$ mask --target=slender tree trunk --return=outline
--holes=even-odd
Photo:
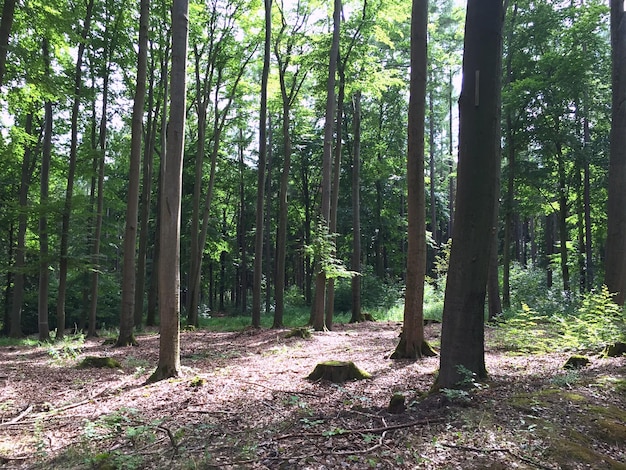
[[[353,140],[352,189],[353,231],[353,240],[351,264],[351,270],[357,273],[361,273],[361,228],[360,207],[361,157],[361,91],[357,90],[354,94],[352,99],[353,107]],[[351,322],[358,322],[363,320],[363,315],[361,311],[361,275],[352,276],[351,282],[352,304]]]
[[[264,0],[265,8],[265,24],[264,61],[261,82],[261,97],[259,131],[259,152],[258,161],[255,236],[254,278],[253,287],[252,318],[252,327],[259,328],[261,324],[261,307],[263,264],[263,243],[264,201],[267,149],[267,87],[269,75],[271,52],[271,12],[272,0]]]
[[[21,323],[21,316],[23,304],[25,276],[25,258],[26,236],[28,217],[28,194],[31,177],[31,167],[32,149],[29,144],[24,150],[21,173],[19,192],[19,204],[18,225],[16,253],[14,267],[14,277],[13,296],[11,308],[9,337],[18,338],[22,336]],[[32,135],[32,124],[33,118],[32,114],[28,114],[26,118],[25,131],[27,135]]]
[[[498,174],[500,169],[499,153],[500,97],[503,8],[502,0],[469,0],[467,6],[463,68],[463,79],[459,107],[460,137],[457,191],[458,196],[443,313],[440,368],[435,388],[456,388],[464,377],[461,366],[483,380],[487,375],[484,354],[484,306],[495,216]]]
[[[449,127],[448,131],[449,141],[448,140],[449,148],[449,167],[448,190],[448,210],[449,214],[448,229],[448,238],[452,237],[454,224],[455,194],[455,186],[454,169],[455,165],[454,158],[453,122],[453,89],[454,91],[453,82],[453,71],[450,69],[448,87],[449,91],[448,102]]]
[[[610,292],[616,293],[614,300],[619,305],[623,305],[626,298],[626,192],[624,188],[626,184],[626,14],[624,10],[624,4],[622,0],[610,0],[611,18],[612,72],[612,115],[611,126],[607,221],[607,231],[605,275],[605,282]]]
[[[546,253],[546,283],[548,289],[552,288],[553,284],[553,274],[551,262],[551,255],[554,254],[554,222],[555,214],[552,212],[546,216],[545,221],[545,231]]]
[[[558,221],[559,231],[561,268],[563,284],[563,290],[568,296],[571,290],[568,260],[568,252],[567,248],[568,232],[567,222],[568,210],[566,184],[567,177],[565,167],[564,157],[562,153],[560,143],[557,143],[558,176],[559,182],[558,198],[559,202],[559,216]]]
[[[65,305],[66,301],[67,287],[69,237],[70,223],[76,166],[77,166],[78,140],[79,135],[78,124],[79,109],[82,90],[82,68],[84,51],[86,46],[86,40],[90,30],[94,0],[89,0],[81,34],[81,39],[78,49],[74,77],[74,94],[71,115],[70,155],[65,200],[62,215],[62,227],[60,245],[59,278],[59,283],[57,299],[57,331],[55,339],[59,340],[64,337],[66,318]]]
[[[271,250],[271,210],[272,206],[271,195],[272,186],[271,181],[273,155],[272,150],[272,127],[271,116],[268,120],[269,135],[268,138],[267,163],[267,172],[265,192],[266,207],[265,208],[265,227],[264,231],[265,249],[265,268],[266,278],[265,301],[265,314],[268,315],[271,309],[272,286],[273,280],[272,260],[273,258]]]
[[[332,167],[333,127],[336,108],[335,95],[336,74],[339,49],[340,16],[342,5],[341,0],[334,0],[333,25],[333,37],[329,57],[329,61],[324,136],[321,188],[322,195],[321,200],[319,226],[317,230],[319,237],[323,232],[322,227],[330,228],[331,187]],[[322,331],[326,329],[326,325],[324,313],[326,293],[326,274],[322,266],[322,260],[318,258],[315,285],[315,297],[312,309],[313,327],[316,331]]]
[[[159,278],[160,339],[159,362],[156,370],[148,380],[153,381],[179,376],[180,372],[180,240],[181,218],[182,178],[185,126],[186,100],[186,79],[188,32],[188,0],[173,0],[172,9],[172,63],[170,77],[171,100],[167,138],[166,158],[164,164],[161,211],[161,244]]]
[[[139,49],[138,54],[137,76],[132,119],[130,159],[125,233],[124,238],[124,255],[122,279],[122,293],[120,323],[120,330],[116,346],[127,346],[137,344],[134,335],[134,319],[136,272],[136,250],[141,162],[141,157],[143,133],[143,122],[147,75],[148,31],[149,24],[150,4],[149,0],[141,0],[140,5]]]
[[[50,340],[49,315],[49,280],[50,272],[48,223],[49,183],[52,148],[53,116],[52,102],[45,100],[44,105],[44,133],[42,149],[42,157],[40,181],[40,199],[39,234],[39,281],[38,304],[38,325],[39,341],[45,342]],[[42,53],[46,72],[50,74],[50,56],[48,39],[44,38],[42,44]]]
[[[585,239],[584,254],[585,252],[585,269],[587,290],[592,290],[594,287],[594,269],[592,243],[591,199],[591,193],[589,151],[589,145],[591,140],[590,135],[589,121],[586,114],[583,120],[584,153],[583,156],[584,160],[583,177],[583,199],[584,211]]]
[[[431,356],[435,354],[424,338],[423,309],[424,285],[426,270],[426,221],[424,167],[425,150],[424,145],[424,132],[426,97],[428,0],[413,0],[411,22],[411,64],[408,129],[407,178],[408,195],[407,199],[408,237],[405,299],[403,325],[399,343],[390,358],[397,359],[402,358],[415,359],[424,356]]]
[[[4,77],[6,69],[6,55],[7,57],[9,38],[11,33],[14,14],[16,4],[16,0],[4,0],[2,12],[2,16],[0,22],[0,86],[2,86],[4,82]]]
[[[433,243],[432,254],[427,269],[429,273],[433,273],[434,261],[437,255],[439,243],[437,214],[436,187],[435,149],[435,129],[434,102],[433,91],[430,89],[429,96],[429,172],[430,182],[429,186],[430,208],[430,223],[432,243]]]

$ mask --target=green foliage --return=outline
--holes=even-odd
[[[62,341],[48,344],[45,344],[49,356],[57,363],[62,363],[77,359],[79,355],[83,352],[85,336],[81,333],[64,337]]]
[[[522,304],[522,309],[509,318],[499,328],[497,337],[504,348],[524,352],[541,352],[557,350],[599,350],[603,348],[609,343],[614,342],[626,337],[626,324],[623,310],[612,301],[613,296],[604,285],[600,290],[588,293],[583,297],[578,308],[571,312],[572,301],[567,301],[568,309],[562,308],[562,312],[570,309],[571,313],[561,313],[553,315],[540,314],[526,304]]]
[[[335,256],[336,251],[335,238],[338,234],[331,234],[327,225],[320,221],[316,225],[313,237],[313,241],[311,245],[306,245],[304,248],[305,253],[318,261],[320,271],[324,272],[326,279],[352,278],[360,273],[348,270],[342,260]]]
[[[390,309],[402,302],[402,290],[403,286],[398,282],[388,279],[381,279],[373,273],[372,267],[368,267],[361,275],[361,304],[363,309],[367,311],[373,311]],[[352,288],[350,279],[339,279],[335,284],[335,310],[338,312],[347,312],[351,310],[352,302]]]

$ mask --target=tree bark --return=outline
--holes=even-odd
[[[124,238],[124,256],[122,278],[122,292],[120,322],[120,330],[116,346],[127,346],[137,344],[134,335],[134,317],[136,274],[136,247],[137,235],[141,158],[143,131],[143,122],[147,75],[148,30],[149,24],[150,4],[149,0],[140,0],[140,11],[139,44],[136,86],[134,100],[132,120],[131,141],[125,233]]]
[[[2,16],[0,22],[0,87],[4,82],[4,77],[6,70],[6,60],[8,49],[9,38],[11,33],[14,14],[16,4],[16,0],[4,0],[2,12]]]
[[[264,59],[261,81],[261,95],[259,129],[259,150],[258,161],[256,211],[255,234],[255,246],[252,315],[252,327],[259,328],[261,324],[261,309],[263,262],[264,203],[267,150],[267,91],[271,53],[271,12],[272,0],[264,0],[265,10],[265,26]]]
[[[172,377],[177,377],[180,373],[180,245],[182,178],[186,104],[186,80],[188,29],[188,0],[173,0],[171,12],[172,18],[172,63],[170,75],[171,100],[167,138],[167,146],[162,185],[161,222],[161,245],[159,279],[160,335],[159,360],[157,368],[149,380],[156,381]]]
[[[408,195],[407,199],[408,237],[405,301],[403,319],[403,326],[399,343],[391,357],[395,359],[402,358],[415,359],[424,356],[431,356],[435,354],[424,339],[423,310],[424,286],[426,270],[426,214],[425,201],[424,160],[425,154],[424,133],[426,98],[428,0],[413,0],[411,22],[411,62],[408,128],[407,178]]]
[[[39,341],[44,342],[50,340],[49,315],[49,279],[50,273],[48,221],[49,184],[52,148],[53,117],[52,112],[52,103],[47,99],[44,103],[44,130],[40,182],[40,203],[41,209],[39,219],[39,281],[38,304],[38,332]],[[48,39],[44,38],[42,44],[42,54],[46,73],[50,74],[50,56]]]
[[[337,65],[339,50],[340,17],[342,6],[342,0],[334,0],[333,21],[333,36],[329,56],[329,60],[324,134],[322,167],[321,188],[321,199],[320,214],[317,231],[320,237],[323,232],[322,227],[330,228],[331,187],[332,169],[333,127],[336,108],[335,88]],[[316,266],[317,271],[315,281],[315,297],[312,309],[313,328],[317,331],[322,331],[326,329],[326,323],[324,314],[326,293],[326,274],[322,266],[322,260],[318,258]]]
[[[351,270],[357,273],[361,273],[361,227],[360,206],[361,198],[360,194],[361,170],[361,154],[360,150],[361,146],[361,91],[357,90],[354,94],[352,99],[353,107],[353,153],[352,176],[352,201],[353,223],[353,240],[351,264]],[[351,280],[351,318],[350,322],[358,322],[363,319],[363,315],[361,311],[361,275],[354,275]]]
[[[57,319],[57,330],[55,340],[64,338],[66,318],[65,308],[67,289],[69,235],[73,193],[78,151],[78,119],[80,102],[82,91],[82,71],[83,57],[86,45],[86,40],[90,30],[94,0],[89,0],[81,33],[81,39],[78,48],[74,77],[74,94],[71,115],[71,126],[70,153],[65,200],[62,215],[62,227],[60,245],[59,280],[56,315]]]
[[[442,329],[440,368],[435,388],[456,388],[464,377],[463,368],[483,380],[487,375],[484,356],[484,309],[490,253],[494,231],[498,174],[500,169],[499,148],[501,65],[503,6],[501,0],[468,0],[466,17],[462,88],[459,103],[460,136],[456,210],[453,237],[445,296]]]
[[[614,301],[619,305],[623,305],[626,298],[626,192],[624,188],[626,184],[626,17],[623,0],[610,0],[611,20],[612,72],[612,114],[610,140],[610,150],[607,219],[607,230],[605,276],[605,282],[610,292],[615,293]]]

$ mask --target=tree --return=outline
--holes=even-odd
[[[495,234],[494,219],[499,168],[499,108],[503,9],[502,0],[468,0],[466,21],[463,63],[463,78],[459,106],[460,134],[456,209],[450,260],[445,293],[439,374],[434,388],[455,388],[463,377],[462,367],[484,380],[487,375],[484,358],[484,310],[490,252]]]
[[[261,304],[263,265],[263,243],[264,201],[266,170],[267,148],[267,93],[271,53],[271,20],[272,0],[264,0],[265,10],[265,26],[264,57],[261,81],[261,94],[259,128],[259,150],[258,161],[255,236],[255,248],[252,317],[252,327],[260,328],[261,317]]]
[[[139,33],[139,46],[137,64],[137,75],[132,118],[130,164],[128,179],[128,192],[124,241],[124,254],[122,284],[122,293],[120,317],[120,330],[116,346],[124,346],[137,345],[133,334],[134,322],[135,289],[136,273],[136,249],[140,177],[144,106],[146,93],[148,40],[149,10],[150,4],[149,0],[141,0],[140,4]]]
[[[424,339],[423,314],[424,283],[426,271],[426,248],[424,154],[424,132],[426,97],[428,0],[413,0],[411,20],[411,64],[408,130],[407,173],[408,195],[407,199],[408,237],[405,298],[403,327],[399,343],[391,358],[415,358],[434,355],[433,351]]]
[[[333,126],[336,107],[335,96],[335,89],[337,66],[339,51],[339,44],[341,0],[334,0],[333,21],[333,32],[329,58],[328,77],[326,91],[326,103],[321,183],[321,203],[316,232],[318,237],[324,238],[324,234],[328,234],[330,219],[332,162],[333,136]],[[323,265],[325,260],[320,259],[322,255],[318,254],[316,263],[317,271],[315,282],[315,297],[311,313],[313,328],[317,331],[322,331],[326,329],[326,325],[324,311],[326,294],[326,273]],[[327,240],[321,240],[320,244],[324,244]]]
[[[610,291],[616,293],[615,302],[619,305],[624,305],[626,297],[626,192],[624,188],[626,184],[626,17],[623,0],[610,0],[611,18],[612,78],[612,115],[610,141],[610,152],[608,192],[605,282]]]
[[[177,377],[180,373],[180,240],[181,218],[182,171],[185,129],[186,97],[186,79],[188,32],[188,0],[173,0],[171,12],[172,22],[172,62],[170,80],[171,97],[166,155],[164,166],[161,197],[161,219],[159,277],[160,337],[159,360],[156,371],[151,375],[149,381],[156,381],[172,377]]]
[[[79,133],[78,124],[80,101],[82,93],[82,80],[83,56],[86,46],[86,40],[90,30],[93,10],[94,0],[89,0],[81,32],[74,73],[73,94],[71,117],[71,132],[70,153],[65,200],[62,215],[62,226],[60,246],[59,279],[57,302],[57,327],[56,340],[62,339],[64,335],[66,316],[65,308],[67,289],[67,281],[69,258],[69,240],[70,220],[72,212],[72,200],[74,192],[75,177],[77,164],[78,144]]]
[[[6,69],[6,60],[8,49],[9,37],[10,37],[16,4],[16,0],[4,0],[2,12],[2,16],[0,22],[0,87],[3,83],[4,76]]]

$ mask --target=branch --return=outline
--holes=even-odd
[[[543,464],[518,454],[506,448],[483,449],[469,446],[465,446],[449,444],[442,443],[441,445],[444,447],[466,451],[480,453],[492,453],[499,452],[506,453],[516,458],[537,468],[544,470],[554,470],[554,468]]]

